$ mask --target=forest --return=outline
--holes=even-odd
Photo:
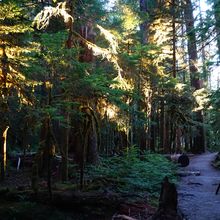
[[[185,159],[182,165],[187,167],[189,159],[212,152],[220,152],[220,0],[117,0],[113,1],[95,0],[0,0],[0,220],[34,219],[115,220],[134,220],[185,219],[177,206],[178,184],[182,182],[179,173],[186,172],[177,162],[181,154]],[[215,167],[220,168],[220,153],[213,163]],[[219,220],[220,210],[217,217],[208,219]],[[220,181],[214,183],[215,190]],[[197,216],[194,220],[204,219]]]

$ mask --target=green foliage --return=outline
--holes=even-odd
[[[168,93],[169,89],[167,92],[163,97],[166,104],[167,111],[169,115],[172,119],[173,123],[177,126],[182,126],[186,125],[185,126],[192,124],[193,122],[191,118],[191,110],[195,101],[189,91],[178,91],[178,89],[173,89],[175,90],[171,90],[170,93]]]
[[[30,34],[33,30],[30,26],[29,14],[31,10],[27,7],[23,7],[24,1],[13,1],[1,3],[0,22],[1,29],[0,30],[0,61],[2,68],[5,64],[7,67],[5,73],[7,76],[7,87],[10,88],[16,89],[21,96],[21,101],[25,96],[27,99],[25,92],[27,85],[31,83],[24,77],[23,72],[24,69],[27,64],[29,52],[33,49],[30,41]],[[0,83],[0,88],[2,91],[3,84],[3,80],[1,76]],[[0,75],[4,74],[0,70]]]
[[[97,166],[92,166],[89,171],[89,176],[92,182],[88,187],[90,190],[95,188],[102,189],[107,189],[123,193],[127,193],[131,192],[138,196],[142,196],[148,194],[157,195],[160,190],[161,182],[164,177],[167,176],[173,181],[176,181],[175,174],[176,167],[164,157],[158,154],[154,154],[146,153],[140,154],[139,150],[135,146],[126,151],[123,156],[115,156],[107,158],[102,158],[100,164]]]

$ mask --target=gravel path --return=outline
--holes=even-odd
[[[215,194],[217,187],[220,182],[220,171],[215,169],[211,165],[211,161],[215,158],[216,153],[206,153],[196,156],[192,157],[190,160],[190,165],[185,168],[180,168],[184,171],[200,171],[200,175],[198,176],[193,175],[182,177],[178,187],[179,201],[179,207],[182,212],[187,220],[220,220],[220,190],[217,196]]]

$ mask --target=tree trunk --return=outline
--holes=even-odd
[[[170,130],[171,126],[171,121],[169,116],[166,116],[165,121],[164,131],[164,135],[165,141],[164,139],[165,145],[165,152],[167,153],[171,153],[170,142],[169,144],[170,136],[171,131],[170,133],[171,128]]]
[[[173,59],[173,69],[172,67],[173,73],[173,77],[176,78],[176,71],[177,73],[176,66],[176,16],[175,12],[176,14],[175,5],[175,0],[172,0],[171,10],[172,12],[172,39],[173,37],[172,42],[172,51],[173,55],[172,53]]]
[[[201,34],[201,43],[202,51],[201,49],[202,65],[202,73],[203,79],[205,83],[205,84],[208,88],[208,81],[210,74],[209,76],[209,71],[207,67],[206,61],[207,61],[206,57],[205,44],[205,35],[203,34]],[[202,30],[204,27],[204,20],[202,15],[201,2],[200,0],[199,1],[199,17],[200,23]],[[219,45],[220,46],[220,43],[219,41]],[[219,46],[219,49],[220,49],[220,47]],[[220,32],[219,33],[220,35]]]
[[[186,0],[186,3],[184,7],[184,13],[185,19],[186,29],[188,40],[187,49],[188,47],[189,65],[190,76],[191,82],[191,86],[196,90],[201,89],[202,87],[202,82],[199,77],[199,73],[196,64],[198,60],[198,57],[196,43],[196,35],[194,27],[194,25],[193,8],[191,0]],[[195,120],[200,123],[200,124],[196,126],[198,132],[194,138],[193,145],[193,152],[196,153],[204,152],[205,150],[205,140],[204,135],[205,137],[203,122],[203,114],[201,110],[198,110],[200,111],[195,112]]]
[[[9,128],[8,126],[4,128],[2,132],[1,140],[0,144],[1,148],[1,180],[4,180],[6,171],[7,161],[7,153],[6,155],[7,151],[7,132]]]
[[[95,121],[93,120],[90,126],[91,126],[91,128],[89,134],[88,141],[89,139],[88,146],[88,162],[92,164],[97,164],[98,162],[98,138],[97,129],[96,125],[97,126]]]
[[[220,12],[219,14],[220,8],[220,0],[214,0],[214,8],[213,6],[215,21],[215,27],[217,38],[217,40],[218,54],[220,60]]]
[[[142,35],[141,38],[142,44],[146,44],[148,41],[149,26],[149,22],[147,21],[143,21],[140,26],[141,34]],[[140,3],[140,12],[145,15],[147,12],[147,0],[140,0],[139,5]]]
[[[161,105],[160,110],[160,131],[159,129],[160,135],[160,141],[161,149],[162,147],[164,153],[166,153],[165,150],[165,113],[164,104],[164,100],[162,99],[160,103],[160,107]]]
[[[140,8],[140,12],[146,20],[145,20],[140,24],[141,38],[141,42],[144,46],[145,45],[148,43],[149,29],[149,23],[148,19],[146,19],[148,11],[148,0],[140,0],[139,2]],[[146,144],[147,140],[146,135],[146,129],[144,125],[139,126],[138,124],[138,129],[136,129],[136,137],[138,140],[137,142],[140,147],[141,150],[145,150],[146,148]],[[140,97],[141,93],[141,86],[140,75],[142,72],[142,64],[141,62],[140,70],[138,74],[137,84],[138,88],[138,94]],[[139,109],[138,110],[138,111],[142,110],[140,108],[140,100],[138,100]]]
[[[82,139],[81,158],[79,163],[80,167],[80,185],[81,189],[83,189],[84,179],[84,170],[86,162],[88,162],[91,164],[97,164],[99,160],[98,155],[98,139],[99,135],[98,130],[98,123],[94,110],[91,108],[86,106],[81,109],[82,113],[84,113],[83,130],[82,134]]]
[[[64,141],[62,147],[61,145],[62,149],[62,155],[61,172],[61,178],[63,182],[68,181],[68,157],[69,143],[70,127],[70,116],[68,111],[67,109],[66,118],[67,126],[66,128],[62,128],[64,129],[64,134],[65,132],[63,139],[64,137]]]
[[[196,35],[194,27],[193,7],[191,0],[186,0],[185,3],[184,8],[184,12],[186,29],[187,39],[188,37],[187,45],[189,60],[189,67],[191,83],[191,86],[195,87],[195,89],[200,89],[199,85],[197,85],[197,81],[199,80],[199,75],[198,70],[196,64],[198,60],[197,50],[196,41]]]
[[[61,166],[61,178],[63,182],[68,181],[68,153],[69,149],[70,131],[70,114],[69,112],[70,110],[68,106],[65,113],[66,121],[66,128],[60,128],[64,130],[64,134],[63,141],[61,148],[62,159]],[[73,46],[74,41],[73,36],[74,29],[73,27],[73,23],[71,22],[70,21],[68,29],[69,28],[68,38],[66,42],[66,47],[70,50]],[[69,9],[69,14],[74,17],[74,7],[75,2],[73,1],[68,0],[67,2],[67,6]],[[70,101],[68,96],[66,102]]]
[[[200,124],[201,125],[197,125],[197,133],[195,137],[194,138],[194,143],[192,151],[194,153],[200,153],[205,152],[205,135],[204,126]],[[196,113],[195,111],[195,116],[194,116],[196,121],[202,123],[203,123],[203,112],[201,111],[197,111]]]
[[[150,150],[154,152],[156,149],[156,116],[157,112],[156,111],[156,107],[154,103],[153,102],[151,109],[151,115],[150,130]]]
[[[2,69],[2,93],[3,103],[2,107],[4,117],[2,119],[1,124],[2,122],[1,128],[0,139],[1,161],[1,179],[3,180],[5,176],[7,161],[7,154],[6,156],[7,150],[6,146],[7,147],[6,143],[7,139],[7,132],[9,127],[7,126],[8,122],[7,121],[7,117],[5,116],[8,111],[8,105],[7,101],[8,97],[7,78],[7,75],[9,71],[9,64],[8,57],[6,53],[6,47],[5,45],[1,45],[2,49],[1,63]]]
[[[182,133],[181,130],[178,126],[176,129],[176,147],[175,152],[177,153],[181,153],[182,149],[181,143],[182,145],[181,140]]]

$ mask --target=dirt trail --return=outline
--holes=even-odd
[[[220,192],[216,196],[215,192],[220,181],[220,171],[215,169],[211,166],[211,162],[214,158],[216,154],[214,153],[206,153],[201,155],[195,156],[190,159],[190,165],[185,168],[181,168],[182,170],[189,171],[200,171],[200,176],[190,175],[191,176],[182,177],[178,187],[179,201],[179,206],[187,220],[220,220]]]

